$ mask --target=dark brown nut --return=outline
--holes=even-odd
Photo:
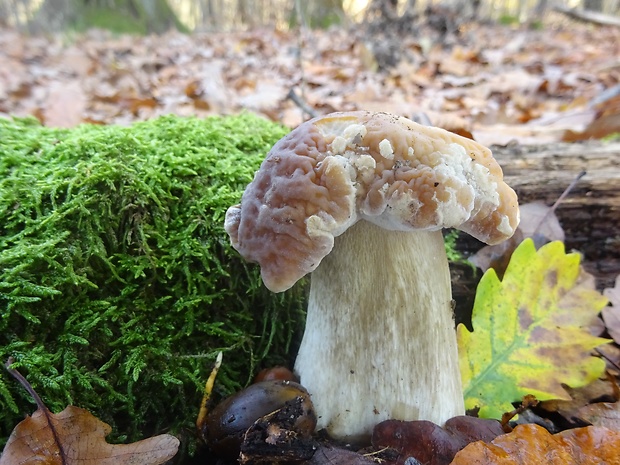
[[[201,434],[212,451],[221,457],[233,460],[239,456],[240,447],[245,433],[256,421],[267,415],[284,407],[288,403],[301,399],[304,413],[295,421],[293,427],[303,436],[311,435],[316,425],[316,416],[308,392],[296,382],[277,380],[262,382],[254,384],[226,399],[216,406],[208,416],[201,429]]]
[[[257,373],[254,379],[254,383],[262,382],[263,381],[278,380],[299,381],[291,370],[283,366],[274,366],[276,367],[266,368]]]

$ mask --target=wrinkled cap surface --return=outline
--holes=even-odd
[[[489,244],[501,242],[513,234],[519,222],[518,204],[515,192],[503,182],[503,172],[488,149],[473,141],[438,128],[423,126],[395,115],[359,111],[335,113],[305,122],[274,145],[244,193],[240,204],[229,208],[224,225],[233,245],[246,260],[259,263],[264,284],[274,292],[284,291],[306,274],[314,270],[333,247],[334,239],[359,220],[369,221],[387,229],[400,231],[437,230],[446,227],[456,227]]]

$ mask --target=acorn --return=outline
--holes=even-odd
[[[299,381],[292,371],[286,367],[282,366],[274,366],[276,367],[266,368],[258,372],[253,381],[255,383],[271,380],[278,380]]]
[[[306,389],[296,382],[279,380],[271,380],[253,384],[226,399],[216,406],[207,416],[200,428],[202,436],[209,447],[214,453],[223,458],[234,460],[238,458],[246,432],[257,422],[264,417],[282,409],[291,408],[292,415],[288,415],[288,421],[285,427],[297,437],[310,437],[316,428],[317,417],[309,395]]]

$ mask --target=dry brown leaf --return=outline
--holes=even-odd
[[[609,334],[617,344],[620,344],[620,275],[616,278],[615,287],[605,289],[603,293],[610,301],[611,305],[602,310],[602,314],[605,325]]]
[[[22,465],[40,463],[48,465],[120,465],[124,464],[141,465],[155,465],[163,463],[173,457],[178,449],[179,441],[176,437],[165,434],[146,439],[130,444],[109,444],[104,440],[111,430],[110,426],[95,417],[86,410],[73,406],[69,406],[56,415],[45,409],[39,408],[32,416],[28,417],[17,425],[10,436],[0,459],[0,465]]]
[[[165,114],[205,116],[214,113],[229,113],[252,109],[273,119],[295,121],[289,114],[289,104],[284,98],[274,101],[258,89],[260,84],[282,86],[281,95],[305,82],[308,103],[321,113],[338,110],[367,109],[405,114],[432,111],[464,118],[467,123],[457,127],[476,123],[475,139],[484,144],[505,143],[513,139],[538,143],[559,141],[568,129],[581,133],[590,121],[566,119],[567,114],[583,113],[601,91],[617,82],[614,57],[620,32],[572,25],[569,31],[549,27],[536,31],[473,23],[467,25],[457,47],[440,48],[425,34],[390,39],[403,60],[386,72],[376,72],[377,60],[369,45],[374,38],[342,28],[305,31],[300,43],[297,30],[279,31],[262,29],[251,31],[186,35],[174,33],[140,38],[133,36],[113,36],[101,31],[90,31],[69,44],[64,37],[25,37],[6,29],[0,32],[0,112],[17,115],[32,114],[47,122],[47,98],[53,87],[70,88],[78,78],[87,99],[80,121],[124,124]],[[107,88],[119,96],[116,102],[100,102],[96,96],[111,95]],[[193,90],[183,92],[191,79],[199,85]],[[566,111],[567,97],[579,96]],[[606,109],[598,111],[599,116],[618,114]],[[557,121],[548,122],[547,115],[553,116]],[[62,108],[57,106],[57,114],[62,117]]]
[[[402,465],[407,463],[410,457],[427,465],[448,465],[452,460],[457,452],[474,441],[489,441],[504,433],[500,424],[497,420],[484,419],[468,416],[458,416],[450,419],[441,427],[429,421],[420,420],[412,421],[386,420],[375,426],[371,439],[374,447],[380,450],[388,448],[398,454],[391,458],[386,458],[386,465]]]
[[[608,344],[599,347],[595,350],[601,357],[605,359],[607,367],[606,370],[611,376],[614,376],[620,380],[620,345],[616,344]],[[616,396],[620,400],[620,394]]]
[[[497,245],[483,247],[468,260],[484,271],[490,268],[494,268],[499,276],[503,276],[506,267],[515,248],[526,238],[532,238],[537,248],[548,242],[557,240],[563,242],[565,238],[564,231],[552,207],[548,206],[541,202],[533,202],[520,206],[521,222],[512,238]]]
[[[563,417],[567,423],[571,423],[575,426],[581,426],[584,424],[574,424],[574,420],[579,410],[584,407],[590,404],[596,399],[609,399],[613,398],[614,392],[613,388],[608,379],[599,378],[586,386],[578,388],[573,388],[569,386],[564,387],[570,396],[571,400],[554,399],[540,402],[537,406],[548,412],[555,412]],[[602,350],[608,346],[606,345],[596,350]]]
[[[620,307],[620,274],[616,279],[614,288],[609,288],[605,289],[603,293],[610,301],[613,306]]]
[[[603,320],[604,320],[607,331],[617,344],[620,344],[620,306],[610,306],[603,309],[602,312]]]
[[[68,85],[64,86],[57,84],[51,86],[49,95],[48,95],[43,108],[45,121],[46,126],[68,128],[76,126],[82,122],[82,116],[87,104],[88,99],[79,81],[75,80]]]
[[[539,425],[530,424],[517,426],[512,433],[497,437],[489,444],[480,441],[469,445],[457,454],[451,465],[567,465],[571,464],[586,465],[620,465],[620,433],[603,427],[591,426],[569,430],[553,435]]]
[[[341,448],[321,445],[317,450],[309,461],[305,462],[308,465],[377,465],[376,461],[372,460],[372,457],[363,455],[353,451]]]
[[[595,426],[601,426],[620,433],[620,402],[609,403],[607,402],[599,402],[582,407],[577,413],[577,417]]]

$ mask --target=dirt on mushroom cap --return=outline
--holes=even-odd
[[[422,126],[407,119],[386,113],[342,112],[313,119],[299,126],[274,146],[244,193],[241,204],[228,209],[225,226],[235,248],[249,261],[260,263],[264,284],[274,292],[284,291],[306,274],[314,270],[333,247],[333,239],[362,218],[390,230],[435,230],[444,227],[456,227],[487,243],[497,243],[511,236],[518,225],[518,207],[516,193],[504,183],[501,169],[488,149],[473,141],[438,128]]]

